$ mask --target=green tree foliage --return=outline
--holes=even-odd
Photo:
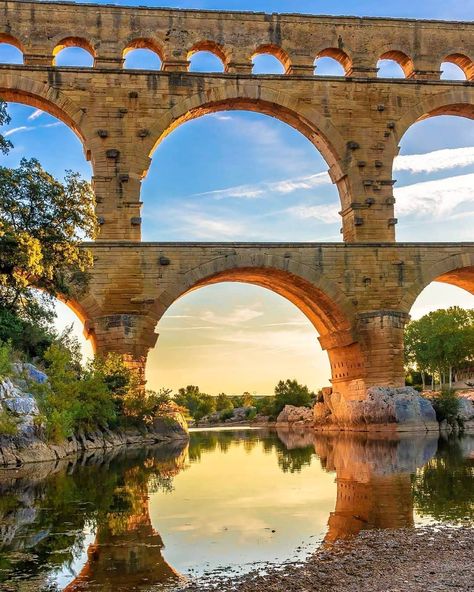
[[[407,326],[405,332],[405,363],[407,368],[414,368],[423,373],[427,373],[438,376],[440,383],[447,381],[451,384],[452,373],[457,369],[473,361],[474,357],[474,310],[466,310],[456,306],[445,309],[441,309],[430,313],[415,321],[410,322]]]
[[[190,417],[197,421],[201,420],[204,417],[216,411],[217,398],[207,394],[201,393],[198,386],[192,385],[188,385],[187,387],[179,389],[178,393],[174,397],[174,402],[179,406],[188,410]]]
[[[288,379],[285,381],[280,381],[275,388],[274,408],[273,413],[277,416],[283,409],[287,405],[310,407],[313,399],[315,397],[314,393],[309,390],[307,386],[299,384],[296,380]]]
[[[49,294],[70,296],[74,286],[82,288],[86,280],[85,273],[92,263],[91,253],[79,247],[82,239],[95,237],[96,231],[95,202],[90,184],[80,179],[77,173],[67,172],[64,183],[60,182],[44,171],[38,161],[22,159],[18,168],[14,169],[0,167],[0,306],[20,316],[35,320],[43,311],[44,305],[30,290],[34,287],[40,288]]]
[[[455,391],[447,389],[442,391],[439,395],[431,400],[436,413],[437,419],[440,422],[446,420],[451,425],[457,425],[457,418],[460,406],[460,400],[458,395],[456,395]]]
[[[229,397],[224,393],[220,393],[216,398],[216,411],[230,411],[235,408],[234,407],[233,403],[231,398]]]
[[[101,375],[90,368],[81,374],[77,367],[77,362],[74,358],[74,353],[60,344],[53,344],[46,352],[44,358],[49,379],[47,383],[34,385],[40,408],[43,415],[46,437],[51,441],[58,443],[70,436],[82,430],[87,431],[106,426],[115,419],[116,413],[113,397]]]

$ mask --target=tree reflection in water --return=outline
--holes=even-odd
[[[241,430],[235,431],[193,433],[189,446],[160,446],[153,449],[93,457],[80,462],[30,465],[15,471],[0,471],[0,590],[5,582],[11,591],[44,590],[128,592],[179,580],[180,575],[162,558],[163,541],[152,525],[149,512],[149,496],[155,492],[172,492],[174,477],[193,463],[206,462],[206,453],[227,454],[232,447],[241,447],[248,453],[258,446],[287,474],[300,472],[318,461],[325,471],[335,473],[337,488],[335,506],[328,519],[328,527],[323,543],[328,549],[338,539],[350,537],[365,529],[406,527],[414,524],[414,507],[419,514],[439,520],[473,520],[473,496],[474,482],[473,439],[446,441],[431,437],[384,438],[366,435],[332,435],[290,431]],[[78,574],[70,576],[67,587],[54,588],[55,574],[68,572],[86,547],[87,551]],[[94,533],[88,546],[85,539],[87,531]]]

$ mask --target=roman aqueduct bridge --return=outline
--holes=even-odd
[[[95,264],[89,294],[70,304],[82,318],[86,332],[100,352],[115,350],[130,356],[141,368],[156,340],[155,326],[174,300],[199,287],[222,281],[247,282],[268,288],[292,301],[313,323],[330,358],[334,386],[348,398],[362,399],[368,385],[400,386],[404,383],[402,334],[411,306],[423,288],[436,279],[474,291],[474,243],[396,243],[397,205],[394,198],[392,169],[401,137],[413,123],[438,114],[474,117],[474,24],[408,20],[136,8],[103,5],[1,0],[0,40],[17,46],[23,53],[24,65],[0,65],[0,97],[40,108],[62,120],[78,135],[93,169],[93,181],[101,230],[98,240],[89,246],[94,252]],[[236,108],[272,115],[304,134],[323,155],[339,192],[343,243],[141,243],[141,185],[157,144],[182,123],[205,114]],[[124,57],[129,49],[147,47],[162,59],[161,71],[123,69]],[[68,45],[87,49],[95,60],[92,68],[55,67],[55,54]],[[223,62],[223,72],[211,74],[188,72],[190,55],[199,50],[213,51]],[[252,75],[252,56],[268,52],[283,62],[283,75]],[[318,76],[314,71],[314,59],[329,55],[341,64],[346,75],[337,77]],[[376,64],[381,57],[398,61],[405,74],[405,79],[378,79]],[[440,64],[447,61],[457,64],[466,74],[466,81],[440,80]]]

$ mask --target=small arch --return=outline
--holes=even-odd
[[[123,64],[124,69],[136,69],[159,70],[161,69],[163,60],[163,53],[161,47],[155,40],[147,38],[138,38],[133,40],[127,45],[123,51],[124,65]]]
[[[212,41],[207,40],[196,43],[188,52],[187,57],[189,61],[189,71],[202,72],[222,72],[226,69],[227,63],[227,57],[222,46]]]
[[[409,78],[414,73],[414,67],[412,59],[403,52],[398,50],[391,50],[383,53],[380,57],[377,66],[379,68],[378,77],[385,78]]]
[[[326,48],[318,53],[315,59],[315,75],[344,76],[350,73],[352,66],[352,61],[346,53],[340,49],[336,48]]]
[[[281,47],[271,44],[265,44],[258,47],[251,56],[252,62],[254,65],[253,74],[285,74],[290,70],[291,64],[289,56]]]
[[[96,57],[96,52],[90,43],[86,39],[78,37],[69,37],[60,41],[55,47],[53,51],[53,65],[62,67],[66,66],[79,67],[92,67],[94,64],[94,60]]]
[[[24,64],[24,48],[22,43],[16,38],[7,34],[0,34],[0,64]]]
[[[441,79],[450,80],[471,80],[474,76],[474,65],[472,60],[464,54],[456,53],[452,53],[444,58],[440,68],[442,72]]]

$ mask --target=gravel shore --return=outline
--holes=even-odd
[[[227,578],[222,574],[213,574],[194,582],[189,582],[180,589],[189,592],[214,591],[225,592],[324,592],[328,591],[335,592],[444,592],[452,590],[463,592],[474,592],[474,527],[426,527],[418,529],[380,530],[363,531],[353,541],[341,541],[329,548],[319,550],[304,563],[297,564],[289,562],[278,569],[274,568],[265,574],[252,573],[234,578]]]

